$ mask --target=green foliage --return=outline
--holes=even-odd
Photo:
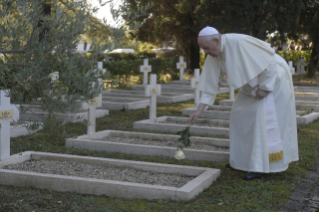
[[[278,30],[283,37],[286,32],[289,35],[297,30],[298,26],[297,20],[301,6],[301,0],[292,0],[284,1],[270,0],[266,1],[246,0],[229,0],[219,1],[203,0],[197,12],[197,25],[204,27],[208,25],[216,27],[221,33],[241,33],[251,35],[260,39],[264,40],[267,35]]]
[[[186,128],[182,130],[177,132],[176,134],[181,136],[178,140],[179,143],[178,148],[183,149],[184,147],[187,148],[191,146],[191,142],[189,138],[191,137],[190,130],[190,126],[186,127]]]
[[[303,58],[306,61],[304,62],[308,62],[310,61],[311,51],[312,50],[304,50],[302,51],[278,51],[277,54],[284,58],[286,61],[290,61],[297,62],[298,60]]]
[[[130,59],[132,60],[120,60],[108,62],[104,61],[104,67],[110,72],[113,77],[113,78],[123,76],[129,77],[130,76],[139,76],[143,74],[140,71],[140,67],[143,63],[143,59],[134,59],[136,60]],[[178,71],[176,68],[176,64],[178,61],[178,57],[168,57],[166,58],[151,58],[149,59],[149,63],[152,67],[152,73],[157,74],[158,82],[162,83],[163,76],[168,75],[169,75],[174,79],[178,79]]]
[[[2,0],[0,4],[1,11],[0,16],[0,51],[5,59],[0,64],[0,83],[1,89],[10,90],[9,94],[11,98],[12,103],[26,103],[39,104],[42,109],[49,112],[49,119],[54,117],[54,112],[64,112],[76,110],[79,106],[78,101],[86,101],[98,95],[101,89],[97,80],[98,77],[107,77],[107,75],[101,76],[93,71],[97,63],[97,59],[106,48],[101,46],[95,38],[92,43],[92,53],[90,58],[83,57],[75,52],[78,43],[90,23],[91,12],[86,10],[87,0],[71,1],[65,1],[53,0],[49,1],[41,0]],[[59,81],[56,83],[51,83],[50,74],[55,71],[59,72]],[[48,121],[44,123],[56,123],[53,121]],[[94,87],[92,82],[96,82]],[[48,130],[53,127],[47,127]]]
[[[319,59],[319,24],[318,26],[319,20],[319,4],[318,0],[302,0],[302,4],[299,21],[299,30],[300,32],[308,35],[310,39],[313,43],[313,46],[311,56],[308,65],[308,69],[307,76],[310,77],[315,77],[316,71],[318,65]]]

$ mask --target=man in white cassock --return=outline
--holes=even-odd
[[[296,121],[296,117],[294,92],[291,73],[285,60],[275,53],[270,44],[250,36],[239,34],[225,34],[221,35],[215,28],[207,27],[200,31],[198,38],[198,45],[204,50],[207,55],[202,72],[199,84],[199,88],[202,93],[201,102],[197,109],[197,111],[190,116],[190,122],[194,123],[207,105],[212,106],[218,93],[220,79],[227,74],[227,80],[230,86],[235,89],[240,88],[238,95],[232,107],[230,118],[230,155],[228,167],[249,172],[244,177],[245,180],[250,180],[255,178],[259,178],[265,173],[281,172],[287,169],[290,162],[299,160]]]

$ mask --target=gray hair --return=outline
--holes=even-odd
[[[221,34],[219,33],[217,34],[209,35],[205,36],[206,40],[207,41],[212,42],[214,38],[215,39],[221,40]]]

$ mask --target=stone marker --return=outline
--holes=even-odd
[[[296,67],[296,73],[300,73],[300,60],[296,60],[298,61],[294,63]]]
[[[106,71],[106,69],[103,69],[103,62],[98,62],[98,70],[101,70],[102,72],[103,75]],[[98,98],[98,103],[97,107],[102,107],[102,93],[100,93],[97,98]],[[102,78],[98,78],[98,80],[99,86],[103,86],[103,82]],[[93,70],[96,72],[97,72],[97,70]]]
[[[1,124],[0,131],[0,160],[3,160],[10,157],[10,121],[12,120],[13,116],[13,108],[11,104],[10,106],[10,97],[6,97],[6,93],[4,90],[0,90],[0,126]]]
[[[300,73],[304,73],[305,71],[305,66],[307,66],[307,63],[305,63],[304,59],[300,59],[300,64],[299,62],[300,68]]]
[[[187,62],[184,62],[183,56],[180,56],[179,58],[179,62],[177,64],[177,69],[180,69],[179,78],[181,80],[183,80],[184,70],[187,66],[186,63]]]
[[[289,71],[290,70],[292,74],[295,74],[295,68],[293,66],[293,61],[289,61],[288,63],[289,67]]]
[[[140,66],[140,72],[144,73],[143,74],[143,85],[147,85],[148,83],[148,72],[151,72],[152,68],[149,64],[148,66],[148,59],[146,59],[148,58],[144,59],[144,62],[142,66]]]
[[[158,85],[156,82],[156,74],[151,74],[150,77],[150,85],[147,85],[145,88],[145,96],[151,96],[150,103],[150,115],[149,119],[154,121],[155,120],[157,115],[156,114],[156,110],[157,96],[160,95],[161,95],[161,85]]]
[[[200,92],[198,87],[200,76],[200,72],[199,74],[200,70],[199,69],[195,69],[194,74],[194,79],[191,79],[190,84],[191,82],[191,86],[194,90],[194,102],[196,108],[199,104],[200,100]]]

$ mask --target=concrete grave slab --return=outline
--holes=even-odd
[[[42,110],[40,105],[26,105],[24,104],[20,106],[22,106],[27,109],[31,109],[25,112],[21,113],[20,114],[20,120],[23,121],[37,121],[41,122],[46,118],[48,117],[48,112]],[[85,110],[81,109],[73,113],[55,113],[56,116],[58,120],[63,121],[69,122],[73,123],[85,120],[89,119],[88,118],[88,114],[87,110]],[[107,115],[109,115],[109,111],[105,109],[96,109],[96,118],[101,118]]]
[[[128,98],[124,97],[122,98],[118,97],[116,98],[112,98],[108,97],[110,98],[103,98],[102,104],[102,108],[112,110],[124,110],[122,109],[129,110],[133,110],[145,108],[149,106],[150,104],[150,103],[149,99],[141,98]]]
[[[294,91],[297,92],[310,92],[319,93],[319,87],[317,86],[294,86]]]
[[[173,157],[176,150],[177,142],[180,136],[176,135],[156,134],[152,133],[132,132],[106,130],[104,131],[100,131],[90,135],[83,135],[76,138],[67,138],[65,146],[69,148],[76,148],[87,149],[95,151],[120,152],[130,154],[143,155],[160,156]],[[229,147],[229,139],[198,137],[192,136],[190,139],[193,145],[204,145],[203,149],[207,145],[212,147],[216,147],[217,150],[200,149],[188,148],[184,148],[183,150],[188,160],[201,160],[219,162],[229,161],[229,152],[224,149]],[[124,139],[134,139],[134,143],[126,143]],[[147,141],[152,141],[156,140],[158,144],[147,144]],[[164,143],[168,141],[173,142],[173,146],[168,146]],[[218,151],[218,147],[225,150],[226,151]],[[119,142],[114,141],[114,138],[118,138]]]
[[[200,117],[214,119],[230,120],[231,107],[229,106],[213,106],[203,111]],[[306,114],[306,112],[304,111],[296,111],[296,116],[297,124],[308,124],[318,119],[319,117],[319,113],[314,112],[312,113]],[[189,108],[183,109],[182,114],[182,115],[187,116],[191,115],[192,113],[196,112],[197,108],[193,107],[194,108]]]
[[[37,129],[27,129],[29,128],[27,127],[32,125],[32,122],[30,122],[26,121],[26,122],[19,124],[15,124],[10,126],[10,137],[15,137],[27,135],[32,134],[42,129],[43,128],[41,123],[37,123],[38,127]]]
[[[143,90],[106,90],[104,91],[103,92],[103,98],[116,97],[128,97],[133,98],[150,99],[147,97],[145,97],[145,91]],[[165,92],[167,93],[161,93],[161,95],[157,96],[157,102],[162,103],[172,103],[186,101],[194,99],[194,94],[186,93],[188,94],[176,93],[171,93]]]
[[[112,197],[127,198],[135,198],[152,200],[157,199],[167,199],[188,201],[196,196],[211,185],[220,175],[220,170],[216,169],[200,167],[185,166],[133,161],[101,158],[49,153],[35,152],[23,152],[19,154],[10,156],[9,158],[0,161],[0,168],[11,164],[24,162],[30,160],[52,160],[59,161],[78,162],[95,165],[123,167],[126,167],[143,171],[154,172],[158,173],[179,174],[196,177],[180,188],[169,186],[165,186],[125,182],[119,181],[90,178],[39,173],[33,172],[0,169],[0,184],[22,187],[30,187],[53,190],[63,192],[74,192],[83,194],[100,195],[104,195]]]
[[[161,84],[162,88],[162,92],[166,93],[166,92],[183,93],[192,93],[193,95],[194,90],[189,86],[183,86],[179,85]],[[229,87],[222,87],[219,92],[218,94],[227,93],[229,93],[230,90]],[[144,85],[134,85],[136,86],[132,86],[132,90],[144,90]]]
[[[133,127],[135,129],[139,129],[156,131],[167,132],[173,132],[175,133],[181,130],[190,125],[189,122],[189,117],[163,116],[155,119],[155,121],[147,120],[143,120],[134,122]],[[229,136],[229,120],[225,120],[198,118],[195,125],[191,125],[190,130],[191,133],[201,135],[216,135]]]

